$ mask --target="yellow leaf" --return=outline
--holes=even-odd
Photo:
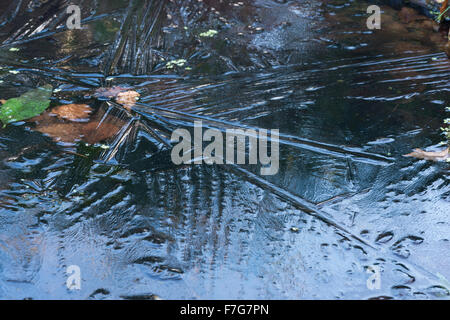
[[[133,90],[129,90],[125,88],[119,86],[115,86],[110,88],[100,88],[96,90],[95,96],[98,97],[115,98],[116,102],[123,105],[123,107],[129,110],[134,106],[140,95],[139,93]]]
[[[114,98],[117,97],[118,94],[127,90],[128,89],[118,86],[112,86],[114,87],[106,88],[98,88],[95,92],[95,96],[98,97]]]

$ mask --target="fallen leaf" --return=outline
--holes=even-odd
[[[77,122],[78,121],[84,121],[88,120],[92,110],[90,106],[85,104],[70,104],[66,105],[61,105],[51,109],[51,113],[56,115],[61,118],[64,119]]]
[[[410,153],[403,156],[407,157],[412,157],[420,159],[430,160],[437,161],[443,161],[449,159],[449,148],[446,149],[441,151],[435,152],[427,152],[421,149],[415,149]]]
[[[170,61],[166,64],[166,66],[167,69],[172,69],[176,66],[181,67],[185,65],[187,61],[184,59],[179,59]]]
[[[96,97],[113,98],[117,97],[118,94],[122,92],[127,91],[127,89],[119,86],[113,86],[115,87],[105,88],[98,88],[95,92],[94,96]]]
[[[52,138],[56,141],[60,141],[69,143],[73,143],[77,141],[81,140],[82,136],[83,136],[81,130],[80,123],[47,123],[43,124],[38,124],[34,129],[34,130],[42,133]]]
[[[123,105],[126,109],[130,110],[136,103],[137,100],[140,95],[138,92],[130,90],[131,91],[122,92],[118,94],[116,98],[116,102]]]
[[[46,85],[46,86],[31,90],[17,98],[12,98],[8,100],[1,106],[0,113],[0,121],[5,125],[10,123],[29,119],[40,114],[46,110],[50,104],[50,99],[52,92],[52,85]]]
[[[7,100],[1,99],[0,98],[0,103],[3,104],[5,104]]]

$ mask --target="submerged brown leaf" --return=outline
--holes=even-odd
[[[407,157],[412,157],[420,159],[430,160],[437,161],[443,161],[449,159],[449,148],[446,149],[441,151],[435,152],[427,152],[421,149],[415,149],[410,153],[403,156]]]
[[[92,144],[103,141],[114,136],[119,132],[120,128],[114,124],[110,123],[100,123],[96,121],[86,123],[54,123],[44,126],[40,125],[35,128],[38,131],[51,137],[56,141],[71,143],[78,141],[83,141]]]
[[[93,144],[106,140],[115,136],[121,129],[125,122],[117,117],[110,115],[105,115],[104,110],[100,110],[87,122],[68,122],[56,117],[49,112],[43,114],[30,120],[31,121],[35,122],[36,126],[33,129],[51,137],[56,141],[71,143],[78,141],[82,141]]]
[[[122,105],[127,109],[130,110],[132,106],[134,106],[140,95],[139,93],[133,90],[129,90],[125,88],[119,86],[115,86],[110,88],[101,88],[97,89],[94,95],[97,97],[114,98],[116,102]]]
[[[61,105],[54,108],[51,111],[52,114],[56,114],[60,118],[72,121],[84,121],[88,120],[91,113],[92,113],[92,109],[89,105],[83,104],[69,104],[67,105]]]

